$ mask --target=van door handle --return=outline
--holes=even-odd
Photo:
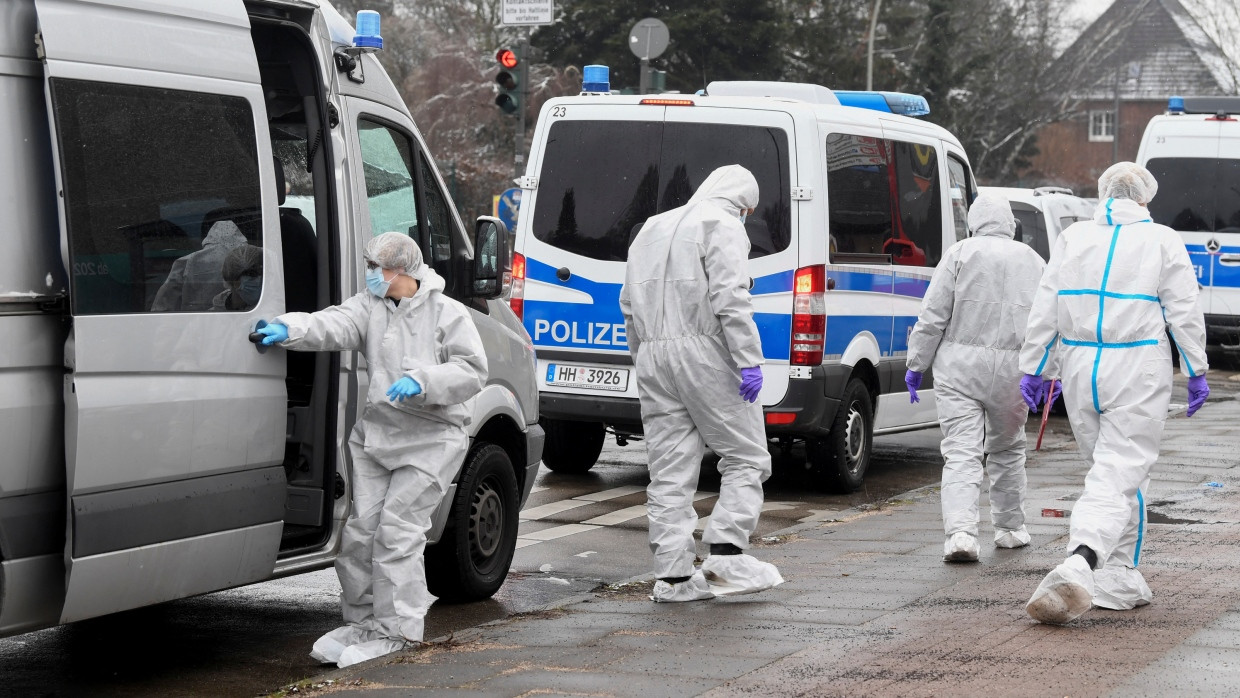
[[[1221,264],[1230,265],[1240,265],[1240,254],[1234,253],[1226,253],[1219,256],[1219,260]]]
[[[254,330],[248,334],[248,341],[256,345],[257,351],[261,354],[265,353],[268,350],[269,346],[262,343],[262,342],[266,335],[259,332],[257,330],[267,325],[266,320],[259,320],[256,324]]]

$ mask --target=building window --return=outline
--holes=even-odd
[[[1108,110],[1091,110],[1089,113],[1089,140],[1093,142],[1109,142],[1114,140],[1115,134],[1115,112]]]

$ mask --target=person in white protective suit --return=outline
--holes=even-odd
[[[260,330],[268,343],[303,351],[362,351],[367,360],[369,381],[366,405],[350,436],[352,506],[335,563],[342,589],[341,604],[346,625],[324,635],[313,645],[312,658],[342,667],[397,651],[409,641],[422,641],[425,614],[436,598],[427,590],[423,555],[432,516],[466,455],[473,400],[485,384],[488,369],[482,342],[466,307],[443,294],[444,280],[425,264],[416,242],[404,234],[389,231],[371,239],[364,249],[367,288],[339,305],[313,313],[287,313]]]
[[[691,601],[729,593],[750,593],[774,587],[784,581],[774,566],[745,554],[763,504],[762,484],[772,472],[760,403],[755,404],[761,389],[763,354],[748,291],[747,255],[751,247],[742,221],[757,206],[759,187],[751,172],[737,164],[712,171],[686,205],[649,218],[631,244],[620,301],[634,362],[651,478],[647,493],[650,544],[656,563],[655,601]],[[693,536],[697,520],[693,502],[705,446],[720,456],[721,490],[701,539],[711,548],[699,571],[693,568],[697,550]]]
[[[1145,520],[1144,496],[1158,452],[1172,388],[1171,342],[1179,349],[1182,370],[1189,378],[1189,417],[1208,397],[1204,318],[1197,304],[1198,280],[1181,238],[1173,229],[1151,222],[1146,205],[1156,194],[1157,182],[1145,168],[1123,161],[1106,170],[1099,179],[1100,202],[1092,220],[1075,223],[1060,234],[1032,308],[1021,358],[1021,392],[1032,407],[1041,401],[1047,356],[1059,342],[1064,396],[1075,438],[1090,467],[1082,494],[1072,512],[1067,560],[1045,576],[1025,607],[1029,615],[1042,623],[1063,624],[1081,616],[1093,605],[1123,611],[1149,603],[1153,595],[1138,569]]]
[[[1019,353],[1024,339],[1029,310],[1045,266],[1043,260],[1029,245],[1013,240],[1016,222],[1007,199],[984,193],[976,198],[967,214],[972,236],[951,246],[935,270],[908,343],[906,383],[914,403],[924,373],[932,367],[937,411],[943,434],[941,449],[945,461],[942,478],[941,499],[945,536],[944,559],[949,562],[978,560],[979,502],[984,464],[990,480],[990,502],[995,544],[1006,549],[1029,544],[1023,504],[1026,487],[1025,460],[1027,408],[1016,388],[1021,376]]]
[[[230,252],[250,243],[232,220],[220,220],[213,224],[203,239],[201,248],[175,260],[166,279],[152,300],[151,312],[202,312],[212,310],[215,297],[227,288],[221,273],[226,259]]]

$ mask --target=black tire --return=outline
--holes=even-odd
[[[440,599],[453,602],[472,601],[489,598],[501,587],[508,573],[514,553],[518,527],[519,495],[513,466],[508,454],[498,445],[479,442],[470,451],[460,478],[445,530],[440,540],[426,551],[426,567],[429,591]]]
[[[820,483],[826,491],[843,494],[855,491],[861,487],[872,454],[874,413],[870,394],[865,382],[854,376],[847,384],[827,438],[810,440],[807,445],[807,455]]]
[[[563,474],[582,474],[588,472],[597,461],[603,447],[606,435],[605,425],[598,422],[585,422],[551,419],[539,420],[545,432],[543,464],[552,471]]]

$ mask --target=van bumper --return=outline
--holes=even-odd
[[[638,399],[542,392],[539,397],[539,413],[541,417],[569,421],[600,422],[630,433],[639,434],[642,428],[640,405]]]
[[[766,422],[766,430],[769,437],[821,438],[827,435],[838,411],[840,400],[852,371],[852,367],[838,364],[811,367],[811,377],[790,380],[784,399],[774,405],[764,408],[764,418]],[[773,424],[771,419],[781,419],[772,415],[794,415],[791,422],[783,424]]]

